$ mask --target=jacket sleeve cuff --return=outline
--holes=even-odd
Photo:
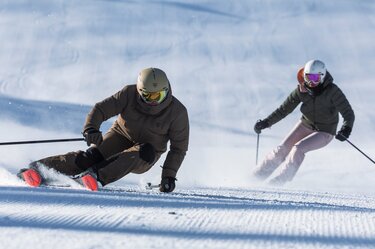
[[[178,172],[172,169],[167,168],[163,168],[162,173],[162,178],[167,177],[171,177],[176,178],[177,173]]]

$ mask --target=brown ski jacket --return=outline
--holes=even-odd
[[[302,104],[300,109],[302,113],[301,119],[304,124],[314,130],[326,132],[335,135],[336,133],[337,127],[339,120],[338,113],[340,113],[344,119],[343,126],[347,126],[353,129],[353,125],[355,117],[353,110],[346,97],[339,87],[333,83],[333,79],[328,71],[324,81],[315,94],[312,94],[307,91],[308,89],[304,88],[303,84],[299,85],[287,98],[280,107],[267,117],[270,127],[291,113],[301,102]]]
[[[112,130],[124,136],[135,144],[149,143],[154,146],[156,152],[158,157],[167,150],[167,143],[170,142],[170,149],[164,162],[163,167],[162,177],[175,177],[180,167],[188,149],[189,137],[189,124],[187,108],[176,98],[172,94],[171,87],[166,99],[160,104],[156,106],[152,106],[148,105],[142,101],[138,93],[135,85],[128,85],[115,94],[96,104],[88,115],[84,126],[84,130],[91,128],[99,129],[102,123],[106,120],[117,115],[117,119],[111,127]]]

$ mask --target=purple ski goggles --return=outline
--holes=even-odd
[[[318,85],[321,81],[321,74],[306,74],[305,77],[306,82],[310,85],[309,86],[313,87]]]

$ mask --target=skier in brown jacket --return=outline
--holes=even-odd
[[[85,186],[93,190],[98,189],[97,179],[103,186],[120,179],[129,173],[141,174],[149,170],[167,149],[167,143],[170,142],[170,148],[163,166],[160,187],[160,192],[170,192],[174,190],[175,186],[176,175],[183,161],[188,148],[189,136],[189,124],[187,111],[183,104],[173,96],[170,84],[166,75],[162,70],[155,68],[147,68],[140,72],[136,84],[128,85],[112,96],[96,104],[87,116],[83,130],[83,134],[89,148],[85,151],[70,152],[64,155],[53,156],[33,162],[28,169],[21,170],[19,176],[32,185],[39,186],[43,180],[40,167],[52,168],[61,173],[78,178]],[[103,138],[100,128],[102,122],[117,115],[117,119]]]
[[[352,108],[344,94],[337,85],[333,83],[333,78],[327,70],[324,63],[318,60],[311,60],[305,64],[305,66],[299,70],[297,76],[299,83],[298,87],[289,95],[282,105],[266,118],[262,120],[258,120],[254,127],[255,132],[259,134],[261,130],[270,127],[285,117],[290,113],[302,102],[301,109],[302,115],[301,119],[280,145],[267,155],[265,159],[256,168],[254,172],[254,176],[262,180],[267,178],[281,165],[280,171],[276,175],[270,182],[272,184],[280,185],[292,180],[300,166],[307,152],[319,149],[330,143],[334,136],[341,141],[345,141],[349,136],[352,130],[355,117]],[[338,113],[340,113],[344,120],[340,130],[336,135],[336,131],[339,120]]]

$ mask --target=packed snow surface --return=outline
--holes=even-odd
[[[29,188],[14,175],[34,159],[88,148],[84,142],[0,146],[0,239],[2,248],[228,248],[375,248],[375,165],[347,142],[332,141],[326,148],[308,153],[294,180],[281,188],[254,181],[250,175],[256,164],[257,137],[252,128],[256,120],[264,118],[280,105],[297,84],[296,73],[309,59],[319,59],[325,62],[329,71],[349,100],[355,112],[356,119],[350,141],[370,157],[375,158],[374,70],[375,2],[368,0],[306,0],[219,1],[95,0],[0,0],[0,142],[82,137],[80,133],[87,113],[95,103],[115,93],[127,84],[134,84],[140,69],[157,66],[166,72],[172,85],[173,93],[188,109],[191,128],[189,151],[179,172],[176,191],[169,194],[144,189],[147,182],[159,184],[163,158],[146,174],[128,176],[95,192],[90,192],[64,176],[56,176],[62,184],[70,183],[71,187],[53,187]],[[280,143],[301,116],[298,109],[270,129],[263,130],[259,138],[259,160]],[[111,126],[112,118],[101,127],[103,133]]]

